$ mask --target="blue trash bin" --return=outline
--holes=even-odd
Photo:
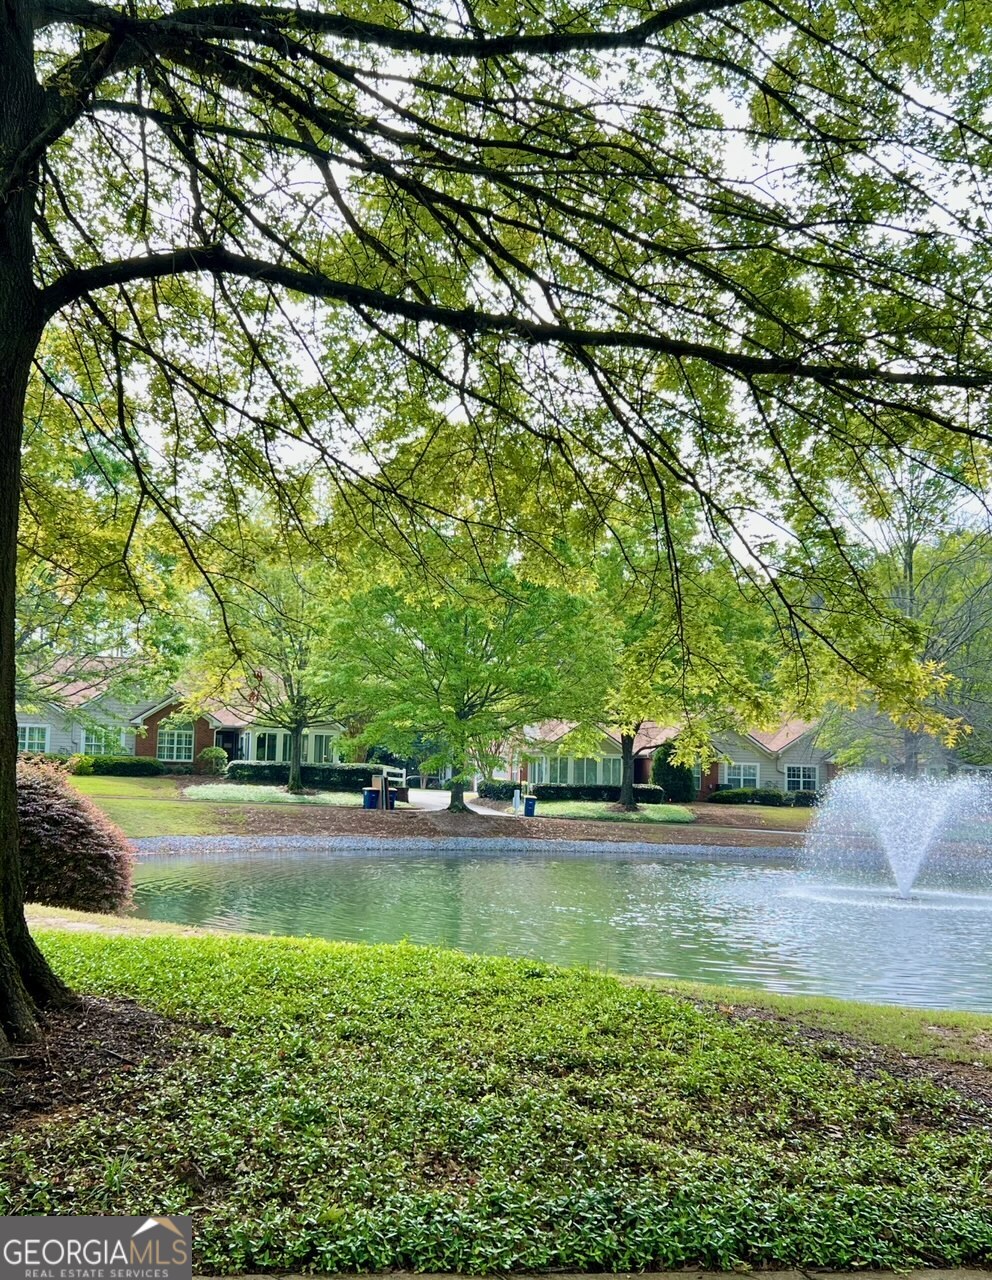
[[[536,796],[526,796],[524,799],[524,817],[534,817],[536,813]]]
[[[388,809],[393,810],[395,808],[397,797],[397,789],[388,789]]]
[[[373,788],[364,789],[363,795],[364,799],[364,807],[371,809],[377,809],[379,801],[379,793],[377,789]]]

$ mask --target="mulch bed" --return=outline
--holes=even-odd
[[[473,813],[454,814],[441,810],[364,811],[361,807],[253,805],[243,805],[218,809],[222,822],[233,832],[246,835],[346,835],[431,838],[456,836],[555,841],[588,840],[600,843],[642,843],[795,848],[802,844],[802,833],[779,834],[758,829],[728,828],[724,831],[702,831],[694,824],[648,824],[516,817]]]
[[[77,997],[69,1007],[45,1014],[42,1040],[33,1044],[0,1045],[0,1131],[9,1130],[32,1118],[42,1118],[49,1122],[63,1115],[66,1119],[91,1100],[138,1069],[167,1063],[175,1054],[177,1024],[129,1000]]]

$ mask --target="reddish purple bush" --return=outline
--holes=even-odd
[[[121,831],[92,803],[73,789],[64,770],[42,761],[19,762],[17,772],[21,865],[26,901],[96,912],[117,912],[129,904],[131,892],[131,872],[134,850]]]

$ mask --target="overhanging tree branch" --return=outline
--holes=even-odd
[[[419,323],[439,325],[466,336],[503,335],[529,343],[594,349],[628,349],[646,351],[673,358],[699,360],[719,369],[749,377],[805,378],[820,383],[866,383],[923,388],[979,389],[992,385],[992,373],[926,373],[840,363],[834,365],[739,353],[637,330],[594,329],[526,320],[519,316],[486,312],[472,307],[457,309],[391,295],[381,291],[232,252],[221,246],[204,246],[107,263],[68,273],[42,291],[43,308],[49,318],[73,302],[103,288],[190,273],[238,276],[310,296],[401,317]]]

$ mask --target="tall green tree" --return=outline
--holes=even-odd
[[[301,793],[304,734],[313,727],[334,722],[339,710],[339,692],[334,680],[337,608],[342,582],[325,558],[283,536],[275,541],[256,526],[240,554],[251,551],[250,560],[224,566],[213,559],[210,572],[214,594],[207,597],[196,628],[200,639],[191,658],[190,706],[215,698],[249,708],[254,721],[286,730],[290,746],[288,792]]]
[[[969,450],[942,468],[926,457],[901,460],[898,466],[872,469],[849,494],[848,506],[852,535],[852,554],[860,555],[878,587],[910,625],[918,661],[933,665],[941,674],[926,705],[929,718],[912,708],[908,716],[880,714],[869,695],[861,707],[833,710],[822,732],[841,760],[853,763],[882,762],[895,766],[907,777],[917,777],[923,756],[955,746],[966,758],[985,764],[992,758],[992,652],[989,641],[992,613],[992,537],[982,503],[987,481],[985,468]]]
[[[437,748],[430,765],[452,770],[450,811],[465,812],[464,786],[474,768],[488,772],[495,744],[504,744],[518,736],[525,726],[555,716],[587,721],[602,695],[601,686],[610,648],[599,617],[591,601],[521,579],[507,566],[493,566],[487,578],[461,577],[454,591],[435,592],[421,579],[395,585],[382,585],[353,596],[340,625],[340,661],[341,703],[368,718],[364,738],[404,755],[422,738],[433,740]]]
[[[16,850],[13,701],[17,507],[21,436],[34,359],[46,327],[62,323],[115,417],[114,447],[179,535],[219,493],[234,497],[242,481],[276,484],[296,449],[391,501],[412,501],[403,482],[380,488],[378,429],[395,399],[424,389],[431,412],[461,412],[475,430],[473,449],[503,475],[518,439],[530,435],[571,469],[574,499],[607,521],[609,494],[632,474],[654,495],[684,488],[721,529],[729,557],[755,539],[745,512],[819,504],[824,476],[879,438],[892,450],[965,430],[983,439],[989,380],[988,235],[982,212],[990,159],[984,117],[990,39],[980,11],[950,4],[902,17],[880,0],[810,8],[793,0],[679,0],[649,12],[636,3],[581,9],[553,0],[519,11],[495,3],[334,9],[245,3],[98,3],[94,0],[6,0],[0,8],[0,514],[0,1018],[9,1035],[33,1034],[36,1006],[63,993],[24,925]],[[774,591],[783,620],[869,676],[879,645],[852,621],[836,631],[811,593]]]

